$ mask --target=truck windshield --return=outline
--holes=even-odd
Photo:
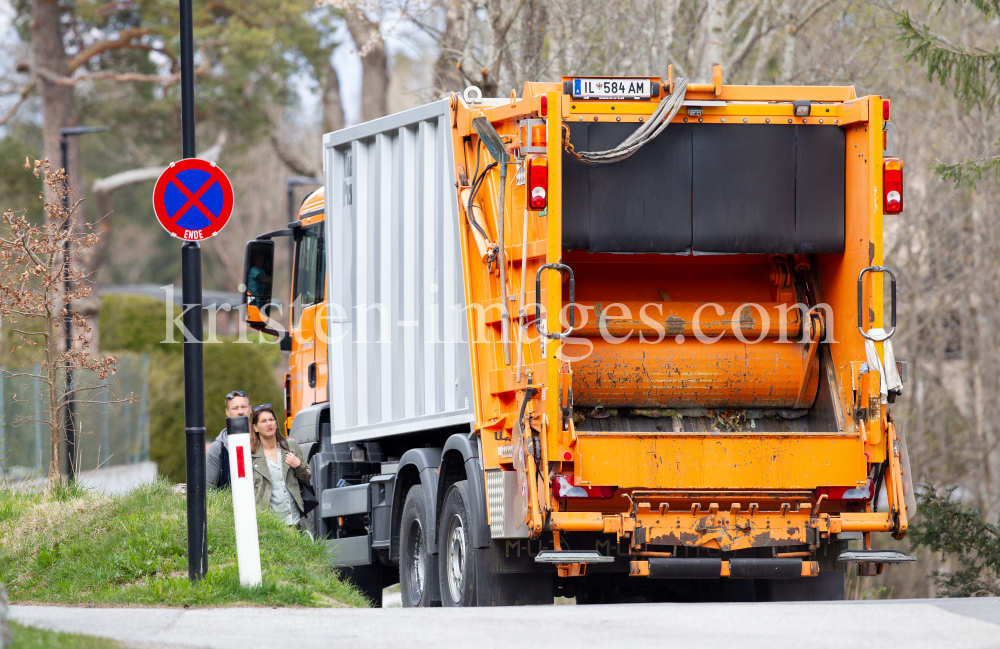
[[[297,246],[295,280],[295,290],[293,310],[293,327],[298,325],[301,313],[304,307],[318,303],[324,298],[325,262],[322,222],[304,229],[298,242]]]

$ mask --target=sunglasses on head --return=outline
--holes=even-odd
[[[227,402],[237,397],[248,398],[247,392],[240,390],[236,390],[231,392],[226,395],[226,400]]]
[[[272,410],[272,404],[268,403],[266,404],[262,404],[257,406],[253,408],[253,412],[259,412],[263,410]]]

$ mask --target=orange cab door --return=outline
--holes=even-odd
[[[323,298],[323,291],[325,280],[322,237],[323,222],[302,228],[297,237],[296,246],[291,326],[292,336],[292,348],[289,361],[291,378],[291,406],[293,415],[303,408],[318,402],[315,385],[318,374],[316,363],[316,311]]]

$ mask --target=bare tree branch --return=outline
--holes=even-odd
[[[25,100],[30,93],[36,82],[35,81],[31,81],[22,88],[19,94],[19,97],[3,116],[0,116],[0,125],[2,125],[12,118],[20,106]]]

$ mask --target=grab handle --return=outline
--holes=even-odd
[[[857,307],[858,321],[857,323],[860,334],[867,339],[876,342],[880,341],[868,335],[863,328],[863,278],[866,272],[874,272],[889,273],[891,280],[891,327],[883,340],[888,340],[894,333],[896,322],[896,277],[894,273],[890,268],[882,266],[870,266],[863,269],[858,276],[857,285]]]
[[[540,266],[536,274],[536,301],[535,305],[536,327],[541,318],[541,276],[543,272],[548,269],[568,273],[569,277],[569,302],[571,306],[569,318],[569,329],[564,332],[549,333],[543,332],[539,328],[540,333],[550,339],[558,339],[567,337],[572,331],[575,325],[575,308],[572,307],[575,303],[575,279],[572,269],[567,265],[560,263],[551,263]]]

